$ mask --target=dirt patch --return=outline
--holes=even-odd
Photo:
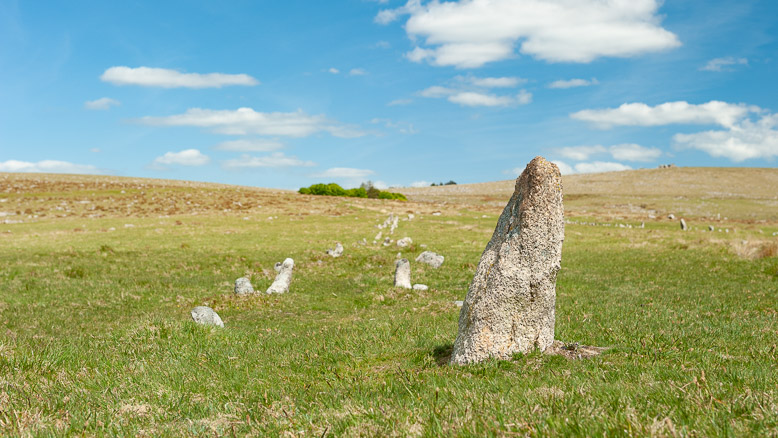
[[[567,343],[557,340],[555,340],[552,345],[545,350],[543,354],[555,355],[559,355],[572,360],[579,359],[586,359],[597,356],[608,349],[608,347],[598,347],[581,345],[577,342],[571,343]]]

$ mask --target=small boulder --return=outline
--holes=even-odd
[[[252,294],[255,292],[253,287],[248,277],[242,277],[235,280],[234,293],[240,295],[248,294]]]
[[[288,291],[291,282],[294,263],[293,259],[289,258],[286,258],[283,263],[276,263],[275,268],[278,273],[274,281],[265,293],[271,294],[274,293],[284,293]]]
[[[715,228],[713,225],[709,225],[708,228],[708,230],[712,232],[713,230],[714,232]]]
[[[330,249],[326,251],[327,254],[334,258],[340,257],[342,254],[344,249],[341,243],[337,242],[335,247],[334,249]]]
[[[191,316],[195,323],[205,325],[214,325],[220,327],[224,327],[224,323],[217,313],[211,308],[206,306],[198,306],[191,310]]]
[[[410,275],[411,274],[409,261],[404,258],[397,261],[396,264],[396,269],[394,279],[394,286],[403,288],[408,289],[412,288],[411,284]]]
[[[403,248],[410,246],[412,243],[412,239],[409,237],[405,237],[400,239],[395,243],[400,247]]]
[[[429,289],[430,288],[426,285],[422,284],[414,284],[413,287],[414,290],[425,291]]]
[[[443,264],[444,260],[444,256],[435,253],[430,251],[423,251],[414,261],[427,264],[432,267],[437,269]]]

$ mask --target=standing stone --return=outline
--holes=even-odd
[[[396,245],[399,247],[404,248],[410,246],[412,243],[412,239],[409,237],[404,237],[404,238],[397,240]]]
[[[713,225],[709,225],[708,230],[712,232],[712,231],[716,230],[715,229]]]
[[[688,229],[688,227],[684,219],[682,217],[680,220],[680,226],[683,231],[689,230]]]
[[[412,288],[411,284],[410,275],[411,274],[409,261],[404,258],[397,261],[396,264],[396,269],[394,279],[394,286],[403,288],[408,289]]]
[[[327,254],[334,258],[340,257],[342,254],[344,249],[341,243],[337,242],[335,247],[334,249],[330,249],[326,251]]]
[[[444,260],[444,256],[435,253],[430,251],[423,251],[414,261],[427,264],[432,267],[437,269],[443,264]]]
[[[191,316],[195,323],[206,325],[214,325],[220,327],[224,327],[224,323],[217,313],[211,308],[206,306],[198,306],[191,310]]]
[[[675,217],[674,214],[669,214],[668,217],[668,219],[672,220],[676,218]]]
[[[562,184],[560,172],[557,166],[541,157],[537,157],[529,163],[516,182],[514,193],[499,218],[495,231],[482,256],[460,312],[458,333],[453,349],[451,364],[463,364],[479,362],[488,358],[509,359],[515,353],[527,353],[535,349],[543,351],[553,343],[555,316],[555,280],[560,266],[564,230]]]
[[[275,269],[278,273],[274,281],[266,292],[267,294],[278,293],[284,293],[288,291],[291,282],[294,263],[293,259],[287,258],[281,263],[276,263]]]
[[[241,295],[248,294],[252,294],[255,292],[250,282],[249,278],[245,277],[240,278],[236,279],[234,289],[235,294]]]

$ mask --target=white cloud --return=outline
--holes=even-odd
[[[283,143],[275,140],[261,139],[242,139],[238,140],[225,141],[217,145],[214,149],[218,150],[244,152],[266,152],[278,150],[284,147]]]
[[[394,129],[401,133],[406,134],[416,134],[418,131],[414,128],[413,124],[404,122],[396,122],[390,119],[382,118],[373,118],[371,121],[372,124],[381,124],[387,128]]]
[[[9,160],[4,162],[0,162],[0,172],[40,173],[56,173],[79,174],[104,174],[108,172],[91,165],[76,164],[70,162],[54,160],[44,160],[36,162],[29,162],[14,160]]]
[[[323,178],[346,179],[355,179],[364,178],[375,173],[374,171],[367,169],[363,169],[340,167],[336,167],[334,168],[330,168],[322,172],[312,174],[311,177]]]
[[[518,94],[516,96],[516,103],[520,105],[525,105],[531,103],[533,97],[532,93],[528,92],[525,90],[520,90]]]
[[[514,103],[514,99],[512,97],[504,96],[499,96],[488,94],[473,92],[460,92],[448,97],[448,101],[465,106],[508,106]]]
[[[226,160],[221,164],[228,169],[253,168],[259,168],[304,167],[311,167],[317,165],[314,162],[301,160],[293,156],[287,156],[280,152],[277,152],[270,155],[258,157],[254,156],[244,155],[237,159]]]
[[[91,101],[87,101],[83,104],[85,108],[91,110],[107,110],[114,106],[119,106],[120,102],[114,99],[105,97]]]
[[[599,83],[596,78],[590,80],[582,79],[558,80],[550,83],[548,87],[554,89],[564,89],[578,87],[584,87],[598,84]]]
[[[339,74],[340,72],[340,70],[336,68],[332,67],[331,66],[328,70],[329,73],[334,74]]]
[[[480,77],[459,77],[471,83],[476,87],[491,88],[511,88],[527,82],[528,80],[517,77],[487,77],[481,78]]]
[[[413,99],[404,98],[402,99],[396,99],[388,103],[387,105],[390,106],[407,105],[413,102]]]
[[[532,102],[532,94],[522,89],[515,95],[497,95],[486,91],[490,88],[507,87],[517,86],[523,79],[514,77],[480,78],[471,76],[455,76],[453,87],[431,86],[419,92],[419,96],[430,98],[441,98],[446,97],[448,101],[464,106],[471,106],[504,107],[516,105],[524,105]]]
[[[516,45],[521,53],[551,62],[589,62],[600,57],[629,57],[678,47],[680,43],[676,35],[661,27],[658,12],[660,4],[659,0],[576,0],[468,0],[441,2],[435,1],[422,5],[419,0],[411,0],[402,7],[380,11],[374,20],[381,24],[388,24],[403,15],[411,15],[404,27],[413,41],[421,40],[426,47],[419,46],[406,55],[413,61],[429,60],[433,65],[447,65],[462,68],[480,67],[486,63],[514,57]]]
[[[609,147],[609,151],[615,160],[647,162],[654,161],[662,155],[662,151],[657,148],[649,148],[636,144],[620,144]]]
[[[701,150],[715,157],[724,157],[736,162],[757,158],[770,159],[778,157],[778,114],[764,116],[756,122],[746,120],[726,130],[708,131],[690,134],[676,134],[673,139],[677,147],[690,148]]]
[[[563,175],[567,175],[575,173],[575,170],[569,165],[564,162],[560,161],[552,161],[552,163],[556,164],[559,169],[561,174]],[[519,175],[522,169],[518,169],[519,173],[516,174]]]
[[[172,88],[184,87],[189,88],[220,88],[224,86],[239,85],[252,86],[260,83],[254,78],[245,74],[235,74],[213,73],[204,74],[194,73],[183,73],[175,70],[159,68],[143,67],[134,68],[123,66],[116,66],[108,68],[99,78],[105,82],[109,82],[116,85],[134,85],[155,87]]]
[[[564,158],[579,161],[583,161],[589,159],[593,155],[605,153],[607,151],[605,147],[601,145],[596,145],[592,146],[578,146],[564,147],[555,151]]]
[[[410,184],[410,187],[427,187],[431,185],[431,183],[427,181],[421,180],[423,181],[415,181]]]
[[[591,162],[577,163],[574,167],[576,173],[598,173],[616,171],[632,170],[630,166],[615,162],[608,162],[597,161]]]
[[[747,117],[750,112],[760,112],[758,107],[741,104],[734,104],[718,101],[712,101],[702,104],[690,104],[684,101],[666,102],[652,107],[642,103],[630,103],[621,105],[617,108],[596,110],[588,109],[571,114],[572,118],[592,123],[601,128],[608,129],[614,126],[656,126],[672,124],[716,124],[726,127],[731,127],[737,122]]]
[[[367,74],[366,70],[365,70],[361,68],[354,68],[349,71],[349,75],[352,76],[360,76],[365,75]]]
[[[169,165],[192,166],[200,166],[208,164],[210,162],[210,158],[196,149],[188,149],[177,152],[168,152],[161,156],[155,158],[151,165],[152,168],[163,169]]]
[[[376,48],[387,49],[391,47],[391,45],[389,42],[382,40],[374,44],[375,49]]]
[[[329,132],[332,136],[347,138],[363,136],[364,133],[355,128],[341,125],[329,120],[323,115],[309,115],[300,110],[289,113],[276,112],[270,113],[257,112],[250,108],[240,108],[236,110],[215,110],[195,108],[190,108],[183,114],[161,117],[154,117],[148,116],[141,118],[139,122],[150,125],[163,126],[191,126],[207,128],[217,133],[231,135],[242,135],[255,134],[273,136],[306,137],[321,132]]]
[[[440,86],[431,86],[419,92],[419,95],[423,97],[434,98],[438,98],[448,96],[455,93],[456,90]]]
[[[704,66],[699,69],[705,71],[714,71],[718,72],[725,71],[731,71],[733,70],[732,66],[739,65],[747,65],[749,61],[745,58],[724,57],[722,58],[716,58],[711,60]]]

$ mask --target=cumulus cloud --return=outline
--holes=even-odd
[[[237,159],[226,160],[222,164],[224,168],[231,169],[254,168],[272,168],[295,167],[311,167],[317,165],[314,162],[301,160],[294,156],[287,156],[280,152],[277,152],[270,155],[257,157],[258,156],[243,155]]]
[[[511,88],[527,82],[528,80],[517,77],[484,77],[482,78],[469,76],[471,77],[460,77],[461,79],[470,83],[477,87],[490,88]]]
[[[662,155],[662,151],[657,148],[650,148],[635,144],[620,144],[609,147],[609,151],[615,160],[629,161],[648,162],[658,159]]]
[[[558,80],[553,82],[548,85],[549,88],[556,89],[564,89],[578,87],[584,87],[598,84],[599,83],[595,77],[590,80],[582,79],[575,78],[577,79],[563,80]]]
[[[517,105],[524,105],[532,102],[532,94],[524,90],[520,90],[518,94],[514,95],[497,95],[489,93],[477,88],[473,89],[469,89],[466,87],[450,88],[441,86],[431,86],[419,92],[419,96],[430,98],[446,98],[450,102],[464,106],[477,107],[475,106],[498,107],[503,107]]]
[[[726,71],[730,71],[735,70],[731,67],[738,65],[748,65],[748,61],[746,58],[725,57],[721,58],[716,58],[711,60],[707,62],[705,66],[701,67],[700,70],[705,71],[713,71],[717,72]]]
[[[583,161],[589,159],[593,155],[605,153],[607,151],[605,147],[601,145],[596,145],[592,146],[578,146],[564,147],[555,151],[564,158],[579,161]]]
[[[778,113],[764,116],[756,121],[746,120],[726,130],[708,131],[690,134],[676,134],[673,139],[676,146],[682,148],[690,148],[703,151],[715,157],[724,157],[736,162],[759,158],[772,159],[778,156],[778,117]]]
[[[188,149],[177,152],[168,152],[163,155],[158,157],[151,163],[151,167],[159,170],[164,169],[168,166],[172,165],[187,166],[200,166],[208,164],[210,162],[210,158],[196,149]]]
[[[196,108],[190,108],[183,114],[160,117],[147,116],[139,119],[140,123],[158,126],[195,126],[209,129],[217,133],[231,135],[244,135],[253,134],[273,136],[304,137],[321,132],[328,132],[333,136],[345,138],[358,137],[365,134],[355,128],[342,125],[328,119],[322,115],[309,115],[300,110],[289,113],[275,112],[269,113],[257,112],[250,108],[240,108],[236,110],[215,110]]]
[[[218,150],[244,152],[266,152],[278,150],[284,147],[283,143],[276,140],[260,139],[242,139],[238,140],[225,141],[217,145],[214,149]]]
[[[606,1],[598,0],[466,0],[443,2],[434,1],[424,4],[419,0],[410,0],[403,7],[381,10],[375,18],[376,23],[387,24],[409,14],[405,29],[411,40],[423,42],[405,56],[416,62],[427,61],[434,65],[476,68],[488,63],[514,57],[518,45],[519,52],[550,62],[589,62],[600,57],[628,57],[680,47],[678,37],[660,26],[660,17],[657,13],[660,5],[659,0]]]
[[[312,174],[311,177],[322,178],[345,179],[357,179],[366,177],[374,174],[373,170],[342,167],[336,167],[334,168],[330,168],[322,172]]]
[[[51,160],[44,160],[36,162],[30,162],[14,160],[0,162],[0,172],[38,173],[53,173],[76,174],[106,174],[107,172],[92,165],[77,164],[65,161]]]
[[[111,83],[115,85],[135,85],[152,87],[173,88],[183,87],[188,88],[219,88],[232,85],[253,86],[260,83],[254,78],[245,74],[235,74],[213,73],[204,74],[194,73],[184,73],[170,69],[143,67],[134,68],[123,66],[115,66],[107,69],[100,77],[102,81]]]
[[[608,129],[614,126],[656,126],[672,124],[716,124],[726,127],[731,127],[751,113],[761,111],[758,107],[741,104],[734,104],[718,101],[712,101],[702,104],[690,104],[684,101],[662,103],[653,107],[642,103],[626,103],[616,108],[594,110],[588,109],[570,114],[572,118],[592,123],[599,128]]]
[[[114,99],[105,97],[91,101],[87,101],[83,104],[85,108],[91,110],[107,110],[114,106],[119,106],[120,102]]]

